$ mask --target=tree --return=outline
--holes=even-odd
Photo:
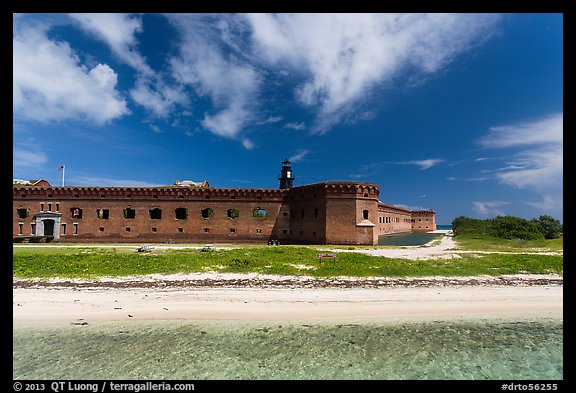
[[[498,216],[491,220],[491,231],[494,236],[507,239],[520,239],[531,240],[542,239],[543,235],[536,224],[532,222],[522,218],[511,216]]]
[[[546,215],[542,215],[537,219],[535,218],[531,220],[538,228],[541,233],[543,234],[546,239],[551,239],[558,238],[563,229],[563,227],[559,220],[553,218],[553,217]]]

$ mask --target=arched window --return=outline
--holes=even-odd
[[[186,208],[176,208],[175,211],[175,215],[176,219],[187,219],[188,213]]]
[[[239,210],[235,209],[228,209],[227,212],[227,217],[232,219],[236,219],[239,218]]]
[[[159,208],[155,208],[150,210],[149,211],[150,219],[161,219],[162,214],[162,210]]]
[[[267,211],[263,209],[259,208],[255,208],[253,212],[253,217],[256,218],[265,218],[267,213]]]
[[[136,211],[134,209],[130,208],[127,208],[123,210],[124,218],[127,219],[134,219],[136,215]]]
[[[76,218],[81,219],[82,217],[82,209],[77,207],[73,207],[70,209],[72,218]]]
[[[204,219],[208,219],[214,216],[214,212],[213,209],[209,208],[206,208],[201,211],[201,217]]]

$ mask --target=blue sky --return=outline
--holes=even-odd
[[[15,14],[13,18],[13,179],[46,179],[53,185],[61,185],[60,165],[66,165],[65,185],[90,186],[151,186],[172,184],[177,180],[209,181],[212,187],[276,188],[282,160],[292,160],[296,186],[339,179],[380,184],[380,200],[412,209],[435,209],[438,223],[448,224],[459,215],[478,218],[512,215],[530,219],[544,214],[563,219],[563,14],[87,14],[34,14]]]

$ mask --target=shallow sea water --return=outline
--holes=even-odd
[[[299,324],[295,323],[228,321],[145,321],[111,322],[81,326],[41,327],[15,327],[13,334],[13,379],[66,379],[239,380],[269,380],[273,379],[312,380],[452,380],[485,380],[512,379],[561,380],[563,376],[563,324],[561,320],[477,320],[472,321],[324,323]]]

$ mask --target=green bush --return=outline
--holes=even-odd
[[[452,221],[453,230],[455,236],[464,235],[470,235],[481,238],[487,237],[507,239],[537,240],[546,238],[549,239],[557,238],[562,230],[562,225],[556,220],[549,216],[542,216],[538,219],[527,220],[522,218],[511,216],[498,216],[492,219],[476,219],[463,216],[459,216]]]
[[[537,219],[535,218],[531,220],[538,228],[543,235],[547,239],[554,239],[558,238],[563,231],[563,227],[559,220],[553,218],[553,217],[546,215],[542,215]]]

